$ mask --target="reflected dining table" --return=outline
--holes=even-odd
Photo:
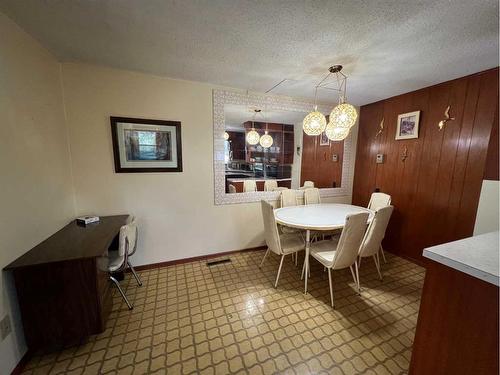
[[[307,293],[307,288],[309,269],[309,259],[311,231],[330,231],[343,228],[348,215],[364,212],[369,212],[368,223],[372,220],[374,213],[373,211],[363,207],[348,204],[326,203],[319,203],[321,204],[302,205],[279,208],[274,211],[276,222],[285,226],[305,230],[305,256],[304,265],[305,273],[304,278],[305,282],[304,289],[304,293]]]

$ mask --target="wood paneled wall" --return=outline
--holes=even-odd
[[[490,70],[394,97],[361,107],[353,192],[353,204],[366,206],[372,193],[377,189],[391,195],[395,209],[384,242],[385,249],[423,264],[422,249],[426,247],[466,237],[472,235],[483,176],[485,172],[489,141],[494,122],[498,123],[498,68]],[[419,139],[395,140],[398,114],[421,110]],[[448,122],[442,131],[437,126],[449,104],[451,116],[456,119]],[[376,165],[376,157],[378,153],[385,154],[385,163]],[[384,131],[376,137],[382,118],[384,122]],[[403,161],[405,150],[408,157]]]

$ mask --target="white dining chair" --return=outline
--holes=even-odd
[[[375,211],[375,214],[365,234],[359,250],[358,259],[358,287],[360,291],[359,272],[362,258],[373,257],[374,261],[380,280],[382,280],[382,276],[379,255],[379,251],[383,239],[385,235],[388,224],[394,208],[394,207],[390,205],[388,206],[382,207]]]
[[[318,188],[309,188],[304,190],[304,204],[307,205],[313,204],[317,204],[321,203],[320,195],[319,190]]]
[[[243,192],[253,192],[257,191],[257,187],[256,182],[255,180],[244,180],[243,185]]]
[[[278,187],[278,184],[276,180],[265,180],[264,185],[264,191],[274,191],[272,190]]]
[[[304,181],[304,182],[303,186],[298,189],[303,190],[310,188],[314,188],[314,186],[315,186],[313,181]]]
[[[129,254],[130,249],[135,247],[136,238],[137,232],[136,227],[133,223],[129,223],[120,228],[119,239],[119,246],[117,251],[110,251],[109,254],[108,270],[109,274],[109,278],[116,286],[127,305],[130,311],[133,307],[127,298],[118,281],[115,276],[117,273],[124,272],[127,266],[128,252]]]
[[[385,193],[378,192],[374,192],[371,196],[367,208],[373,211],[375,211],[379,209],[380,208],[388,206],[391,204],[391,196]],[[385,264],[386,260],[384,251],[381,245],[380,250]]]
[[[280,207],[285,207],[296,206],[300,204],[297,198],[297,190],[292,189],[288,189],[282,191],[280,195]],[[288,233],[299,233],[302,237],[303,230],[295,228],[285,226],[281,225],[280,227],[280,231],[285,234]],[[297,267],[298,261],[298,257],[296,253],[291,255],[294,261]]]
[[[228,189],[230,194],[233,194],[237,192],[236,189],[236,188],[233,184],[229,184]]]
[[[138,237],[138,224],[136,216],[132,215],[131,214],[127,220],[127,224],[132,225],[135,230],[135,240],[133,246],[130,246],[127,258],[127,266],[131,271],[138,285],[138,286],[142,286],[142,282],[139,276],[136,272],[132,264],[130,259],[135,253],[137,249]]]
[[[279,234],[278,228],[274,214],[273,206],[262,199],[261,205],[264,224],[265,238],[267,249],[265,254],[259,266],[261,268],[266,258],[271,251],[281,256],[280,263],[274,286],[275,288],[277,287],[279,278],[283,263],[284,258],[286,255],[293,254],[305,249],[304,239],[299,234],[287,233]]]
[[[340,237],[335,237],[331,240],[324,240],[311,244],[310,251],[310,255],[328,269],[328,273],[330,293],[331,305],[334,308],[332,278],[331,271],[341,269],[350,268],[351,273],[358,292],[359,293],[357,262],[358,252],[366,229],[367,221],[370,214],[363,212],[356,214],[346,216],[345,224]]]
[[[289,188],[287,187],[281,187],[280,186],[273,188],[272,191],[278,191],[289,190]]]

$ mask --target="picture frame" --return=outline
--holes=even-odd
[[[323,131],[320,135],[320,146],[328,146],[330,145],[330,141],[328,137],[327,136],[325,131]]]
[[[182,153],[181,130],[181,122],[177,121],[172,121],[111,116],[110,119],[115,171],[117,173],[137,173],[160,172],[182,172]]]
[[[419,127],[420,111],[415,111],[411,112],[405,113],[398,115],[397,124],[396,135],[395,139],[398,140],[410,139],[414,139],[418,138]]]

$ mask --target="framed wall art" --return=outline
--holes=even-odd
[[[411,112],[398,115],[396,136],[395,139],[397,140],[418,138],[419,125],[420,111]]]
[[[181,123],[177,121],[172,121],[132,118],[118,117],[110,117],[115,169],[116,173],[173,172],[182,172],[182,155],[181,132]]]

